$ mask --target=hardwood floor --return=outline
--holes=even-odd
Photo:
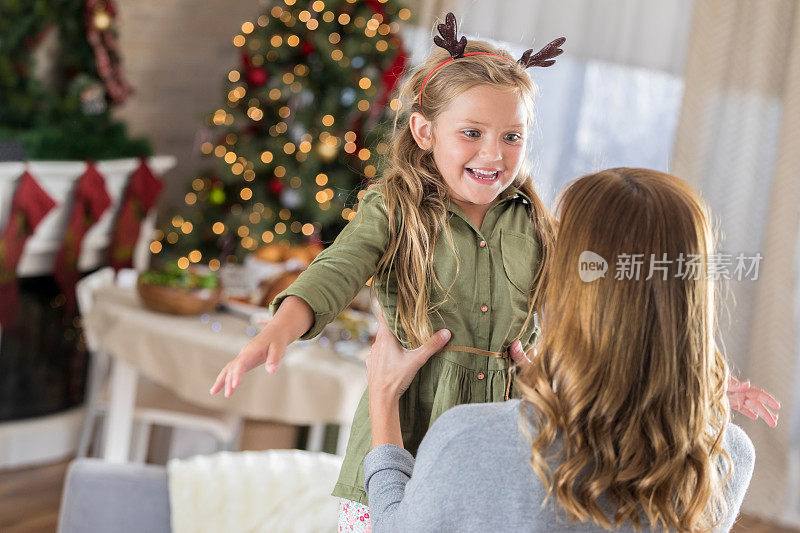
[[[70,459],[44,466],[12,470],[0,470],[0,533],[55,533],[57,524],[63,483]],[[241,450],[258,450],[296,448],[298,444],[298,428],[285,424],[246,420],[243,430],[241,445]],[[160,450],[157,445],[157,431],[161,428],[154,428],[151,443],[149,460],[157,462],[165,450]]]
[[[63,482],[69,460],[45,466],[0,472],[0,531],[7,533],[51,533],[56,531]]]
[[[56,531],[62,486],[69,460],[46,466],[0,472],[0,530],[4,533],[52,533]],[[763,522],[742,515],[733,530],[734,533],[800,533],[798,530],[782,528],[772,524]]]

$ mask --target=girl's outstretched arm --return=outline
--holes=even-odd
[[[345,227],[330,246],[321,252],[306,270],[285,290],[276,296],[270,306],[275,311],[285,298],[291,295],[300,297],[312,308],[314,315],[314,325],[299,338],[307,340],[317,336],[327,324],[335,319],[365,285],[368,279],[374,275],[378,264],[388,245],[389,235],[389,223],[383,196],[374,188],[368,190],[362,198],[355,216]]]
[[[229,397],[238,385],[243,374],[262,364],[266,364],[266,371],[274,372],[288,345],[296,340],[312,326],[314,319],[314,313],[310,306],[301,298],[294,296],[289,296],[284,300],[267,326],[246,345],[233,360],[224,367],[217,377],[209,392],[213,395],[220,391],[224,385],[225,397]]]
[[[363,197],[355,216],[345,227],[330,247],[322,251],[305,271],[301,273],[292,285],[277,296],[270,305],[275,315],[265,328],[244,347],[236,358],[231,361],[222,369],[210,391],[213,395],[225,386],[225,396],[229,396],[238,385],[242,374],[264,363],[267,371],[274,372],[284,355],[287,346],[298,339],[306,340],[317,336],[327,324],[334,320],[364,286],[366,281],[375,273],[378,263],[386,248],[389,235],[388,219],[383,198],[376,189],[369,189]]]

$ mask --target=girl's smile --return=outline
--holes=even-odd
[[[482,169],[474,168],[476,169],[466,168],[466,171],[471,177],[479,182],[487,183],[491,183],[499,179],[501,171],[497,170]]]

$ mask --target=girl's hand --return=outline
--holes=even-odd
[[[432,355],[442,349],[450,338],[451,334],[449,330],[443,329],[434,334],[429,341],[422,346],[414,350],[404,349],[385,322],[381,311],[377,309],[376,314],[379,325],[375,340],[366,361],[367,376],[370,402],[390,402],[398,399],[408,388],[417,372]]]
[[[234,390],[239,384],[243,374],[263,364],[268,372],[273,373],[277,370],[278,364],[285,354],[286,347],[291,341],[287,342],[282,333],[276,330],[271,322],[261,332],[242,348],[238,355],[225,366],[219,374],[209,392],[213,395],[220,391],[224,387],[224,397],[230,397]]]
[[[288,296],[280,305],[274,316],[267,326],[242,349],[237,356],[224,367],[217,377],[209,392],[213,395],[220,391],[224,385],[225,397],[229,397],[238,385],[243,374],[262,364],[268,372],[273,373],[277,370],[279,362],[283,358],[287,346],[296,340],[314,324],[314,313],[312,308],[301,298],[294,296]]]
[[[731,408],[738,411],[754,420],[760,416],[770,427],[776,427],[778,418],[778,414],[769,409],[770,407],[776,411],[780,408],[780,402],[770,394],[761,389],[750,386],[749,380],[744,381],[740,381],[730,376],[728,384],[727,394]]]

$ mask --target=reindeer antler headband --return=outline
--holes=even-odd
[[[448,12],[445,18],[445,24],[438,24],[437,28],[441,36],[433,36],[434,43],[450,52],[451,58],[441,63],[430,72],[424,81],[420,90],[419,100],[420,108],[423,89],[425,85],[432,75],[441,67],[459,58],[472,55],[490,55],[503,58],[509,61],[514,61],[502,55],[486,52],[478,52],[464,53],[467,42],[465,35],[457,40],[457,29],[455,16],[452,12]],[[528,49],[516,62],[525,68],[534,66],[547,67],[555,63],[554,58],[563,53],[560,47],[565,41],[565,36],[554,40],[532,56],[533,49]]]

